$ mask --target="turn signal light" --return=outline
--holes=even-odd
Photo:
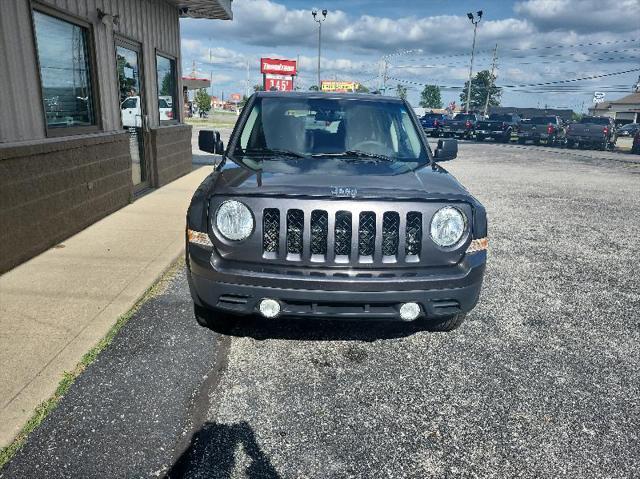
[[[187,233],[188,241],[191,243],[207,247],[212,247],[213,245],[207,233],[195,231],[187,228]]]
[[[475,253],[481,251],[488,250],[489,241],[487,237],[484,238],[476,239],[472,240],[466,251],[467,254]]]

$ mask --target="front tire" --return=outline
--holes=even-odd
[[[464,322],[466,318],[466,314],[463,313],[455,315],[441,318],[427,319],[427,326],[430,331],[439,332],[446,332],[451,331],[456,329]]]
[[[482,135],[476,135],[476,141],[481,142],[483,142],[485,139],[486,138]]]

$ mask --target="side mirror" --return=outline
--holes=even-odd
[[[439,139],[437,145],[437,147],[434,152],[434,160],[437,162],[448,161],[456,158],[458,151],[458,144],[456,139]]]
[[[224,154],[224,144],[220,139],[220,135],[218,131],[210,130],[200,130],[198,138],[198,146],[200,150],[210,153],[215,154]]]

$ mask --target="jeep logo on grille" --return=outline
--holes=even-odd
[[[332,196],[341,197],[346,197],[355,198],[357,195],[357,189],[352,187],[332,186],[331,191]]]

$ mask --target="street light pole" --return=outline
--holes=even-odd
[[[481,19],[483,14],[482,10],[477,12],[477,20],[473,13],[466,14],[474,26],[474,30],[470,66],[468,84],[467,93],[466,110],[465,108],[466,113],[469,113],[469,109],[471,94],[471,86],[472,78],[473,64],[475,49],[476,38],[477,26]]]
[[[312,14],[314,20],[319,24],[318,37],[318,50],[317,73],[317,81],[318,91],[322,90],[321,89],[321,30],[322,24],[326,19],[327,14],[328,10],[324,9],[320,12],[322,16],[318,15],[318,11],[313,9]]]

